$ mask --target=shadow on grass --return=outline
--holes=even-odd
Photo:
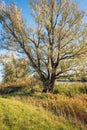
[[[28,88],[23,86],[19,86],[15,85],[16,86],[12,85],[10,86],[0,87],[0,93],[1,97],[17,96],[24,97],[32,96],[38,91],[32,88]]]

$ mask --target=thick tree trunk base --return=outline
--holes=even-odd
[[[48,89],[47,91],[47,88],[45,88],[41,91],[44,93],[47,93]]]
[[[45,88],[41,91],[44,93],[53,93],[53,89],[49,89]]]
[[[45,82],[47,81],[43,82],[43,88],[42,92],[45,93],[53,93],[54,84],[55,80],[51,81],[53,82]]]

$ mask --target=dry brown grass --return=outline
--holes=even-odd
[[[71,120],[72,122],[72,120],[76,122],[81,122],[81,123],[86,125],[87,123],[87,95],[79,95],[72,97],[71,98],[64,95],[60,95],[48,94],[43,94],[39,93],[37,94],[32,97],[26,97],[28,96],[22,97],[15,97],[16,100],[20,100],[27,103],[30,103],[36,106],[41,107],[41,106],[45,109],[52,112],[53,113],[57,116],[64,117],[67,119]]]

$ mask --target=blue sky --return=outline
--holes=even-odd
[[[27,20],[29,25],[31,26],[32,24],[32,27],[34,23],[32,17],[31,16],[29,4],[29,0],[4,0],[6,4],[9,4],[13,2],[16,2],[17,6],[22,9],[22,16]],[[81,10],[83,10],[87,12],[87,0],[71,0],[77,2]],[[85,17],[84,19],[85,20],[83,21],[87,23],[87,17]],[[0,72],[0,81],[2,78],[1,79],[2,75]],[[1,68],[0,66],[0,70],[1,72]],[[2,0],[0,0],[0,1],[1,1]]]
[[[27,19],[28,23],[31,24],[33,22],[31,17],[29,4],[29,0],[3,0],[7,3],[5,4],[10,4],[12,2],[17,2],[15,3],[19,6],[18,7],[22,9],[22,13],[23,17]],[[71,0],[77,2],[81,10],[83,10],[87,12],[87,0]],[[87,19],[87,18],[85,19],[83,20],[86,21]]]
[[[31,25],[33,23],[33,19],[31,18],[31,14],[29,4],[29,0],[4,0],[6,4],[11,4],[9,3],[15,2],[20,9],[22,9],[22,16],[27,20],[29,25]]]

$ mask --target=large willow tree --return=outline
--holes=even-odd
[[[29,61],[29,65],[34,72],[38,73],[40,79],[43,83],[43,92],[53,92],[54,84],[56,79],[60,77],[62,77],[73,74],[74,67],[76,70],[77,64],[77,58],[81,58],[86,52],[87,51],[86,42],[86,32],[85,34],[86,25],[85,28],[82,24],[82,20],[84,16],[84,12],[80,11],[77,5],[70,0],[31,0],[33,1],[29,2],[31,5],[31,12],[35,22],[34,27],[32,24],[32,27],[28,28],[28,27],[21,16],[21,12],[19,8],[14,4],[7,6],[3,3],[0,4],[0,22],[3,28],[3,30],[1,34],[3,38],[2,39],[2,45],[11,49],[13,49],[20,52],[24,52],[24,53],[27,57]]]

